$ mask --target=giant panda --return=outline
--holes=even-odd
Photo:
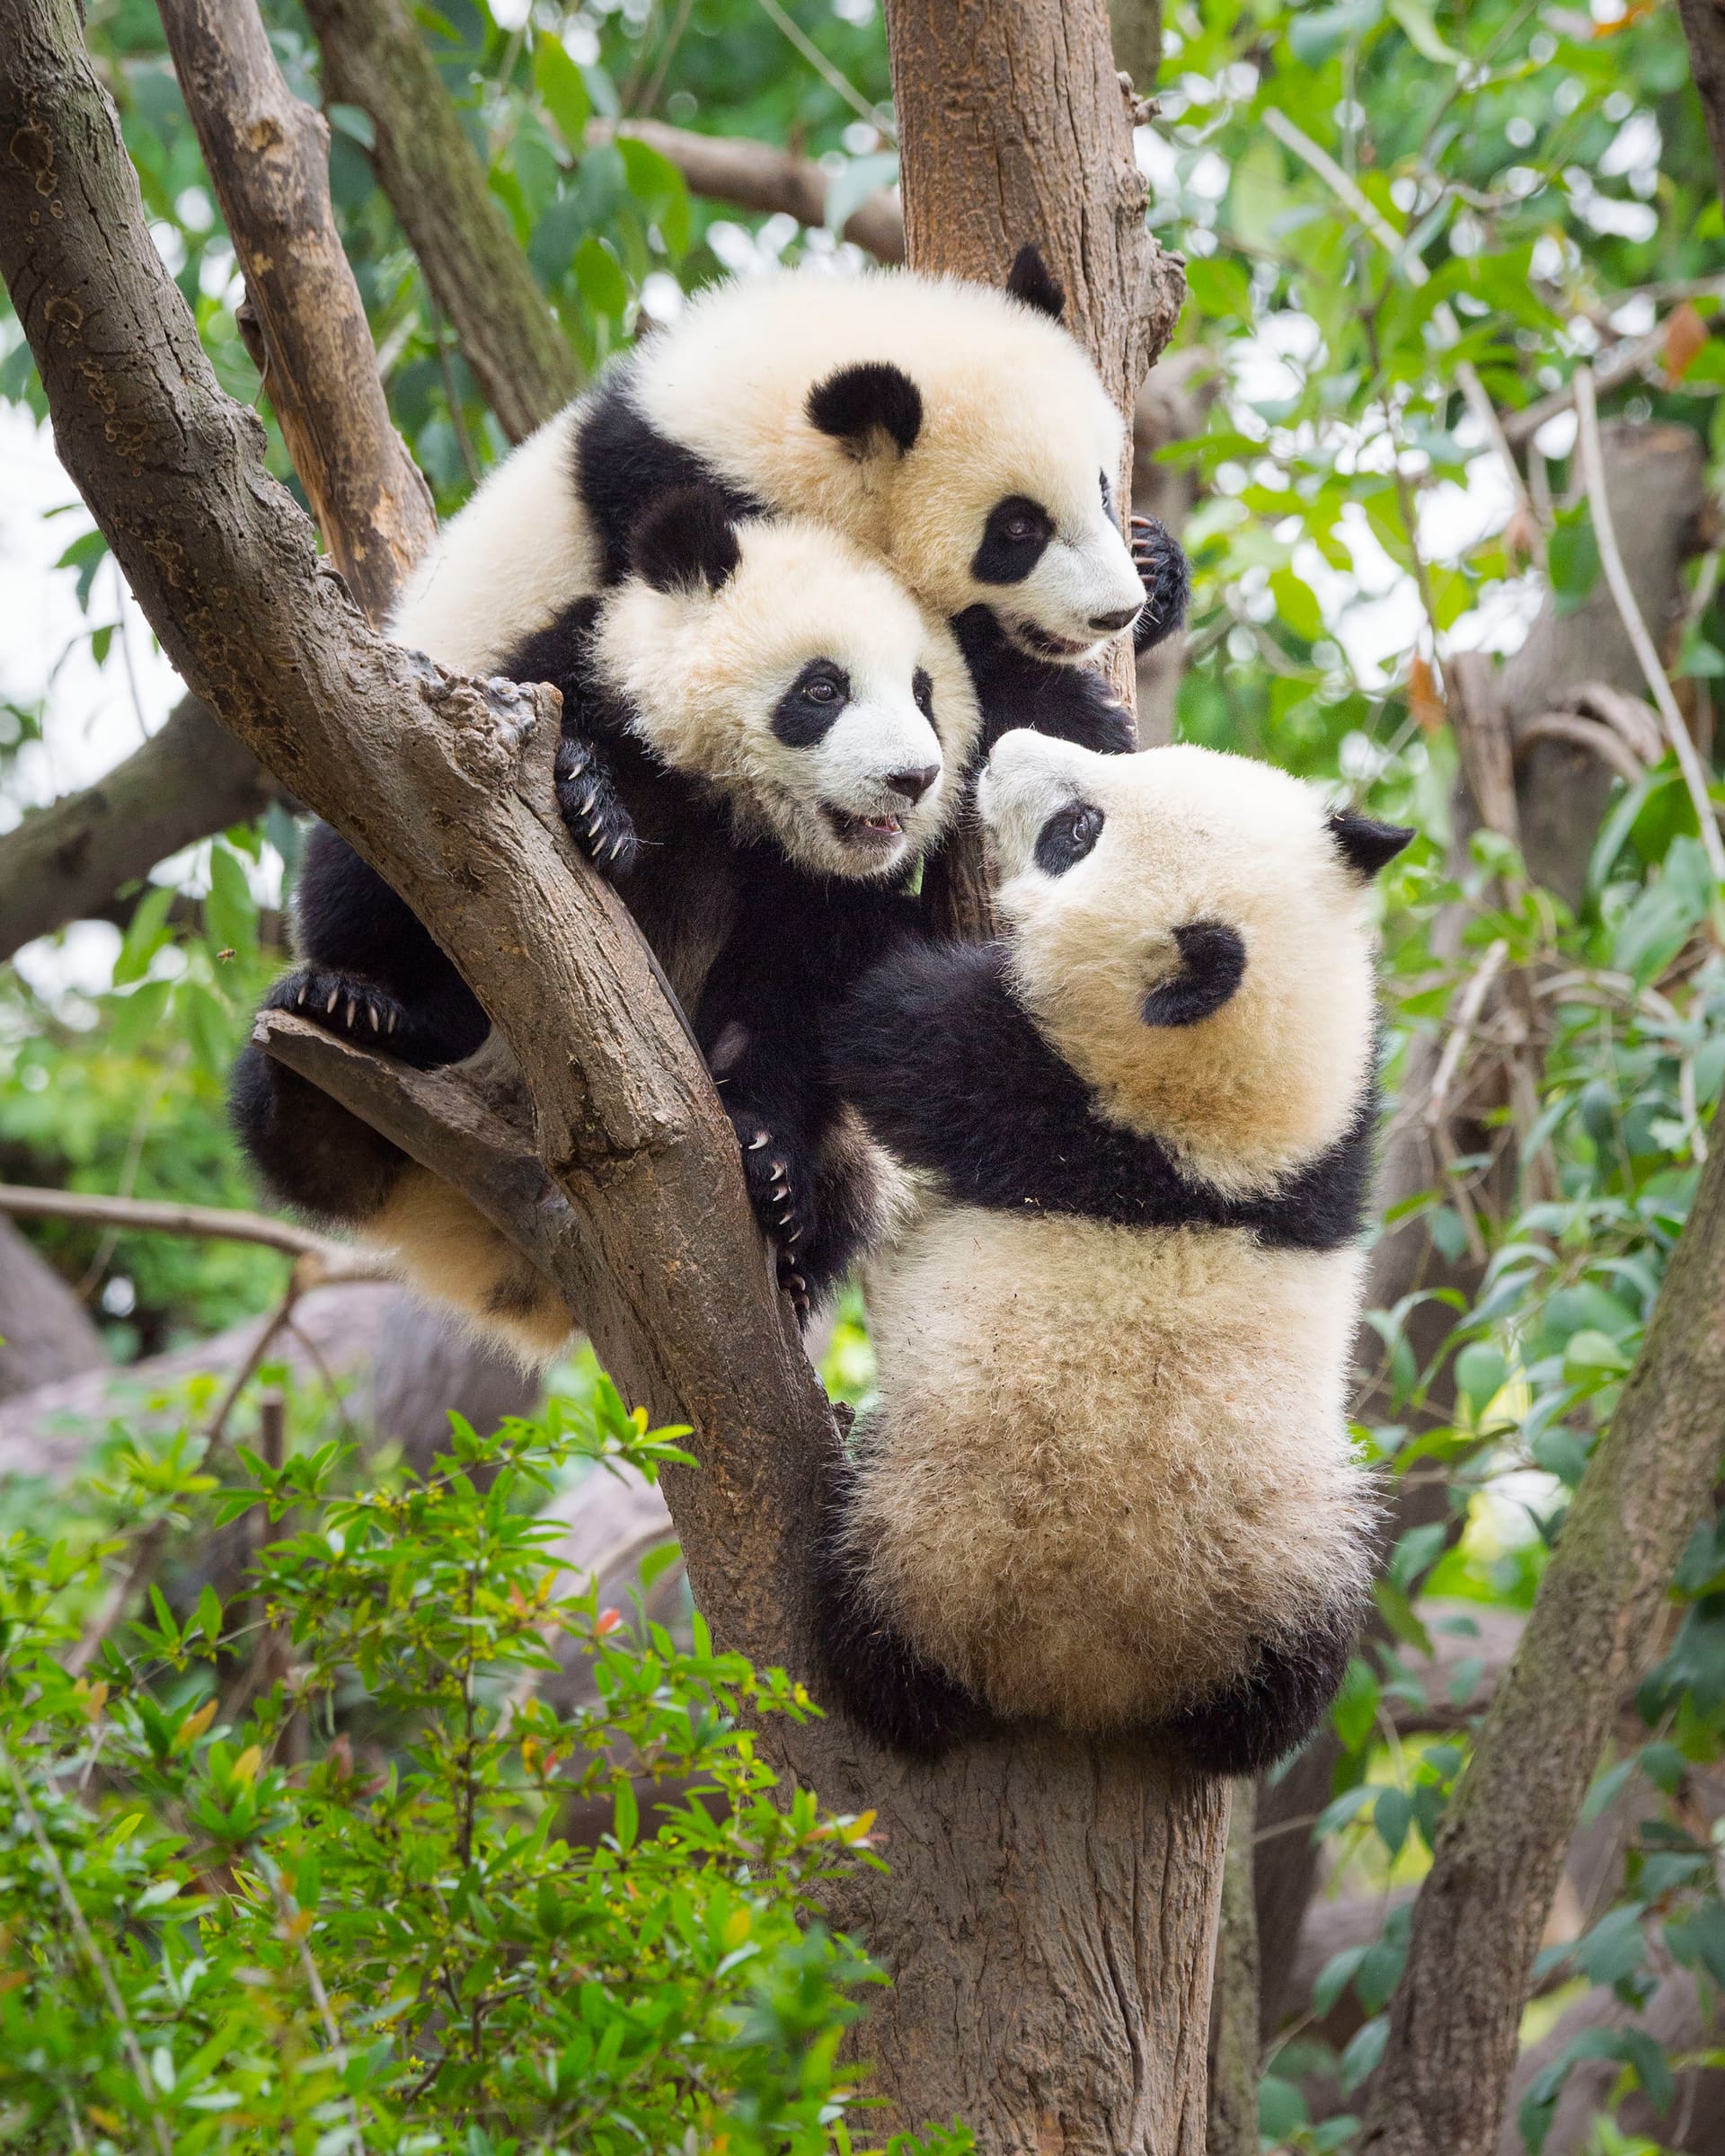
[[[1129,628],[1142,650],[1170,632],[1183,615],[1190,577],[1182,552],[1160,526],[1137,518],[1130,546],[1115,523],[1112,486],[1122,462],[1124,422],[1088,358],[1060,322],[1065,299],[1032,248],[1024,249],[1004,289],[891,270],[844,279],[803,270],[716,286],[614,363],[595,390],[559,414],[500,464],[445,531],[411,582],[393,623],[397,639],[461,671],[518,674],[525,646],[625,570],[634,520],[659,495],[695,483],[718,485],[734,514],[766,511],[816,518],[885,561],[926,605],[954,620],[990,733],[1028,725],[1103,749],[1132,747],[1130,722],[1089,661]]]
[[[954,636],[878,562],[836,532],[802,519],[736,518],[712,488],[667,494],[639,524],[626,575],[524,648],[523,677],[557,681],[565,697],[555,779],[559,803],[575,842],[615,881],[686,1012],[738,1133],[752,1200],[777,1246],[781,1282],[804,1318],[871,1233],[879,1198],[868,1149],[821,1074],[821,1012],[871,960],[920,935],[920,912],[907,886],[954,812],[979,723],[969,673]],[[571,1326],[562,1299],[464,1200],[309,1083],[251,1045],[235,1067],[232,1114],[252,1162],[279,1197],[395,1252],[407,1277],[536,1360],[554,1352]],[[422,1068],[464,1060],[484,1047],[490,1021],[454,967],[387,884],[326,825],[313,828],[296,897],[299,967],[274,985],[265,1007],[288,1010]]]
[[[818,1567],[818,1645],[833,1692],[883,1742],[933,1753],[993,1717],[1043,1718],[1072,1732],[1165,1727],[1205,1772],[1254,1772],[1304,1739],[1332,1699],[1367,1599],[1375,1509],[1369,1480],[1351,1452],[1345,1409],[1363,1263],[1358,1244],[1375,1112],[1376,996],[1367,884],[1412,834],[1324,806],[1307,785],[1271,767],[1187,745],[1110,758],[1026,731],[1008,731],[987,760],[978,794],[1004,933],[992,946],[923,945],[868,975],[830,1030],[836,1082],[921,1189],[920,1209],[865,1273],[880,1399],[836,1469]]]

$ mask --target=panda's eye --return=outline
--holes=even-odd
[[[1093,804],[1075,803],[1050,815],[1038,835],[1033,855],[1037,868],[1050,877],[1058,876],[1084,859],[1094,849],[1104,826],[1103,811]]]
[[[933,720],[933,688],[932,680],[926,670],[919,667],[913,676],[913,699],[925,718]]]
[[[829,703],[836,700],[839,693],[836,683],[828,676],[818,676],[803,685],[802,694],[808,701],[821,704]]]
[[[809,747],[820,742],[836,721],[851,696],[852,685],[847,672],[829,657],[809,660],[780,699],[771,717],[771,730],[786,747]]]

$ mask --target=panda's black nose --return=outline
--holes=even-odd
[[[913,803],[919,801],[939,776],[941,767],[937,764],[916,769],[904,770],[887,774],[884,782],[888,788]]]
[[[1141,610],[1141,606],[1133,606],[1115,612],[1091,617],[1089,627],[1099,633],[1111,633],[1123,630],[1134,622]]]

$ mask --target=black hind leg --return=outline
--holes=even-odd
[[[1251,1776],[1269,1769],[1305,1743],[1323,1719],[1340,1686],[1358,1628],[1351,1615],[1345,1618],[1331,1614],[1305,1630],[1262,1642],[1249,1670],[1231,1684],[1171,1721],[1167,1727],[1199,1772],[1221,1776]]]
[[[829,1471],[814,1559],[815,1633],[822,1681],[816,1685],[879,1744],[925,1759],[937,1758],[963,1737],[978,1733],[986,1724],[986,1709],[970,1692],[924,1657],[873,1607],[865,1589],[860,1557],[844,1532],[854,1471],[841,1455]]]
[[[235,1063],[229,1087],[230,1120],[255,1169],[276,1198],[309,1215],[323,1224],[363,1223],[382,1210],[408,1160],[397,1148],[312,1082],[272,1059],[260,1047],[248,1042]]]

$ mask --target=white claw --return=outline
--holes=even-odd
[[[585,816],[590,811],[597,796],[597,789],[591,789],[588,793],[580,805],[579,813]]]
[[[620,835],[614,843],[610,850],[611,856],[614,860],[624,849],[626,843],[626,836]]]
[[[332,990],[329,995],[326,1004],[326,1014],[333,1014],[339,1000],[339,991]]]
[[[375,1034],[381,1029],[381,1023],[380,1015],[376,1006],[369,1006],[368,1013],[372,1029]]]
[[[351,1029],[355,1023],[356,1014],[356,999],[350,995],[347,998],[346,1013],[347,1025]]]
[[[758,1150],[769,1144],[769,1134],[764,1131],[757,1134],[756,1137],[748,1143],[747,1150],[753,1151]]]
[[[393,1012],[388,1016],[386,1028],[387,1031],[393,1034],[397,1026],[397,1014]]]
[[[296,1006],[301,1008],[305,1006],[307,995],[307,988],[303,985],[296,995]]]

